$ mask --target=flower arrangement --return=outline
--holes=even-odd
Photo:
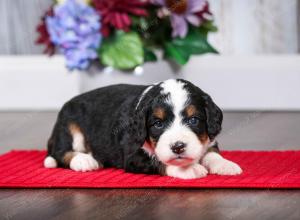
[[[208,33],[218,30],[214,25],[208,2],[204,0],[57,0],[42,18],[40,23],[37,28],[39,35],[36,43],[46,45],[45,53],[52,55],[57,48],[66,58],[66,66],[71,70],[76,69],[83,70],[88,68],[92,61],[97,60],[104,66],[110,66],[114,68],[125,70],[132,69],[148,61],[157,61],[157,50],[162,50],[163,58],[177,63],[183,65],[187,63],[191,55],[217,52],[207,41]]]

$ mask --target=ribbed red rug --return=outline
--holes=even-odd
[[[0,156],[0,187],[5,188],[10,188],[14,187],[19,188],[300,188],[300,151],[272,151],[268,152],[264,151],[259,152],[251,151],[228,151],[221,153],[227,158],[238,163],[244,171],[242,175],[236,176],[228,176],[208,175],[207,177],[193,180],[182,180],[164,176],[125,173],[123,170],[113,169],[105,169],[97,171],[84,173],[77,172],[67,169],[49,169],[43,168],[43,160],[45,155],[45,151],[12,151],[8,153]]]

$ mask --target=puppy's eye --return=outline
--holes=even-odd
[[[189,125],[196,126],[198,125],[200,120],[198,119],[200,118],[194,117],[190,118],[189,118],[187,122]]]
[[[162,129],[164,126],[163,122],[161,121],[156,121],[153,125],[154,127],[158,129]]]

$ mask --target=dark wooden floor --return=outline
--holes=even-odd
[[[197,190],[157,189],[134,189],[130,190],[120,189],[116,190],[84,189],[34,189],[0,189],[0,219],[8,220],[13,219],[125,219],[161,219],[165,220],[182,219],[269,219],[273,220],[280,219],[300,219],[300,190],[248,190],[236,189],[232,190],[218,189]],[[260,150],[281,149],[300,149],[300,113],[273,113],[247,112],[245,113],[226,113],[223,132],[219,139],[223,149],[255,149]],[[45,143],[57,113],[31,112],[25,113],[0,113],[0,152],[5,152],[14,148],[24,149],[29,148],[45,148]]]
[[[74,189],[66,190],[63,189],[59,190],[1,190],[0,211],[3,219],[26,219],[30,220],[39,219],[126,219],[135,219],[139,220],[156,219],[170,220],[179,219],[247,219],[251,220],[258,219],[282,220],[289,219],[300,219],[300,192],[292,190],[271,191],[267,190],[179,190],[172,189],[168,190],[90,190]]]

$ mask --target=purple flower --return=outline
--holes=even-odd
[[[61,4],[59,4],[54,7],[54,16],[48,16],[46,19],[47,28],[53,43],[58,46],[61,52],[65,55],[67,67],[71,70],[76,69],[85,69],[90,65],[90,61],[97,58],[97,50],[100,45],[102,37],[99,30],[101,29],[100,18],[93,8],[85,3],[81,0],[66,0]]]
[[[170,16],[171,20],[171,24],[173,29],[172,36],[175,37],[179,36],[179,37],[183,38],[187,35],[188,31],[188,23],[189,23],[195,26],[200,26],[203,20],[200,12],[204,10],[207,5],[208,4],[206,0],[152,0],[152,3],[158,5],[163,6],[159,11],[158,15],[161,17],[166,16]]]

